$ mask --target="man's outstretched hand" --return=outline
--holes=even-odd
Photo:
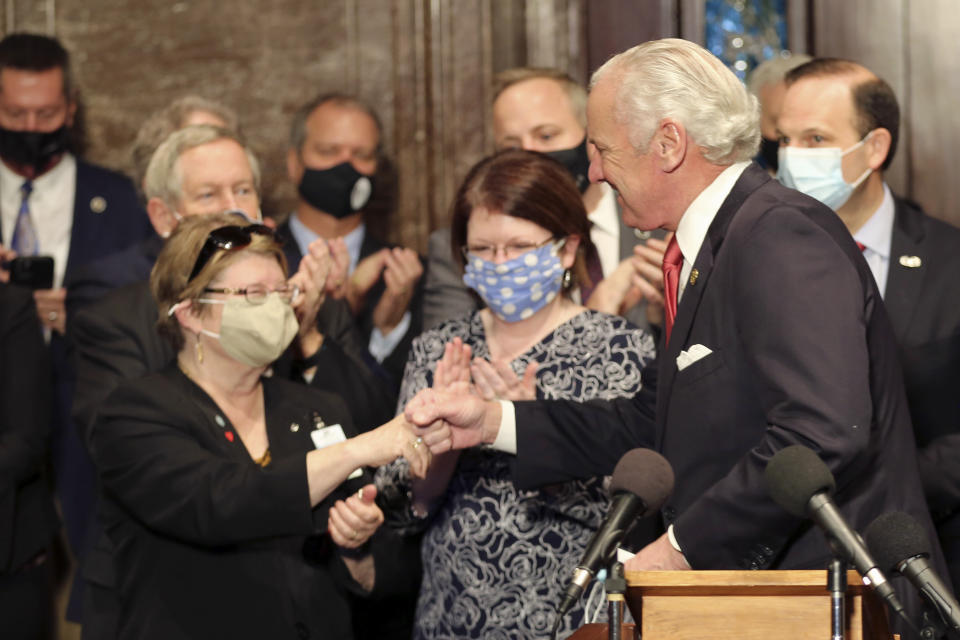
[[[470,384],[463,382],[457,382],[442,390],[434,389],[424,389],[408,402],[405,408],[405,418],[417,428],[417,433],[431,449],[434,455],[457,449],[462,449],[494,442],[499,431],[501,415],[501,404],[496,401],[486,401],[470,391]]]

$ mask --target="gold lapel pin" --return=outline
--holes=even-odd
[[[699,272],[697,268],[693,268],[690,274],[689,279],[689,285],[694,286],[699,276]]]
[[[899,263],[903,266],[909,268],[918,268],[922,266],[922,259],[918,256],[902,255],[899,259]]]
[[[96,196],[91,199],[90,204],[90,209],[95,213],[103,213],[107,207],[107,203],[106,199],[100,196]]]

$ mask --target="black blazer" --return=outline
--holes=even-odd
[[[213,401],[173,365],[160,373],[121,384],[107,400],[91,433],[92,452],[101,484],[100,516],[107,536],[114,542],[121,607],[119,638],[234,637],[289,638],[350,638],[351,633],[345,589],[360,589],[349,578],[326,532],[327,512],[334,499],[342,499],[367,482],[367,477],[345,482],[315,509],[310,507],[304,454],[313,448],[310,433],[317,423],[341,425],[349,438],[354,432],[347,409],[336,397],[272,378],[262,380],[272,463],[264,469],[254,464],[235,431]]]
[[[904,200],[896,200],[889,271],[884,299],[898,343],[909,407],[920,455],[920,468],[925,494],[935,519],[954,584],[960,583],[960,491],[955,480],[960,466],[960,404],[956,393],[960,387],[960,286],[956,283],[960,269],[960,229],[925,215],[918,207]]]
[[[131,181],[121,174],[78,159],[76,163],[76,183],[70,243],[63,286],[70,290],[74,273],[84,264],[121,250],[146,238],[154,233]],[[89,460],[69,421],[74,385],[74,373],[70,365],[67,341],[54,332],[49,345],[54,383],[51,444],[55,480],[70,544],[76,554],[82,550],[89,517],[93,510],[93,471]],[[72,610],[67,614],[70,619],[76,618],[76,612]]]
[[[823,205],[774,181],[758,166],[749,166],[720,208],[694,262],[697,278],[686,285],[669,346],[661,350],[656,371],[646,372],[647,385],[634,399],[592,406],[566,403],[518,403],[518,451],[514,472],[523,487],[576,474],[608,474],[621,454],[635,446],[653,446],[667,457],[676,474],[675,491],[662,510],[663,525],[672,524],[688,562],[696,569],[776,568],[823,568],[830,554],[822,534],[808,522],[788,514],[767,496],[762,476],[766,463],[776,451],[795,442],[815,448],[837,480],[836,499],[845,518],[859,531],[884,511],[905,510],[929,528],[937,567],[944,567],[921,492],[914,445],[893,332],[871,272],[839,218]],[[679,372],[676,362],[679,353],[699,343],[713,352]],[[902,600],[915,608],[920,604],[911,589],[894,579]]]
[[[0,283],[0,467],[3,471],[0,475],[0,575],[16,570],[50,544],[58,527],[58,521],[45,472],[49,448],[51,384],[49,358],[43,339],[32,296],[28,290]]]

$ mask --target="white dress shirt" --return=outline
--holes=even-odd
[[[38,255],[52,256],[54,260],[54,288],[62,287],[70,248],[76,190],[76,160],[72,154],[64,154],[62,158],[54,167],[33,180],[33,189],[28,201],[30,216],[38,241]],[[21,188],[26,180],[0,161],[0,222],[5,246],[10,246],[22,200]]]
[[[888,186],[883,183],[884,197],[879,207],[861,228],[854,235],[854,239],[865,246],[863,254],[872,272],[881,295],[884,296],[888,277],[892,239],[892,232],[895,214],[895,206],[892,194]]]

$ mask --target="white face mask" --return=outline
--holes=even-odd
[[[818,200],[836,211],[846,203],[856,188],[868,177],[872,170],[868,167],[853,183],[848,183],[843,179],[842,157],[864,145],[873,132],[870,132],[859,142],[844,151],[838,147],[814,148],[780,147],[778,154],[779,169],[776,178],[786,186],[797,190]]]
[[[276,292],[271,292],[262,304],[252,304],[242,297],[232,298],[226,300],[206,299],[198,299],[198,302],[224,305],[219,334],[205,329],[200,331],[205,335],[219,340],[225,352],[236,361],[252,367],[265,366],[275,361],[288,347],[298,332],[299,326],[294,312],[290,304],[282,300]]]

